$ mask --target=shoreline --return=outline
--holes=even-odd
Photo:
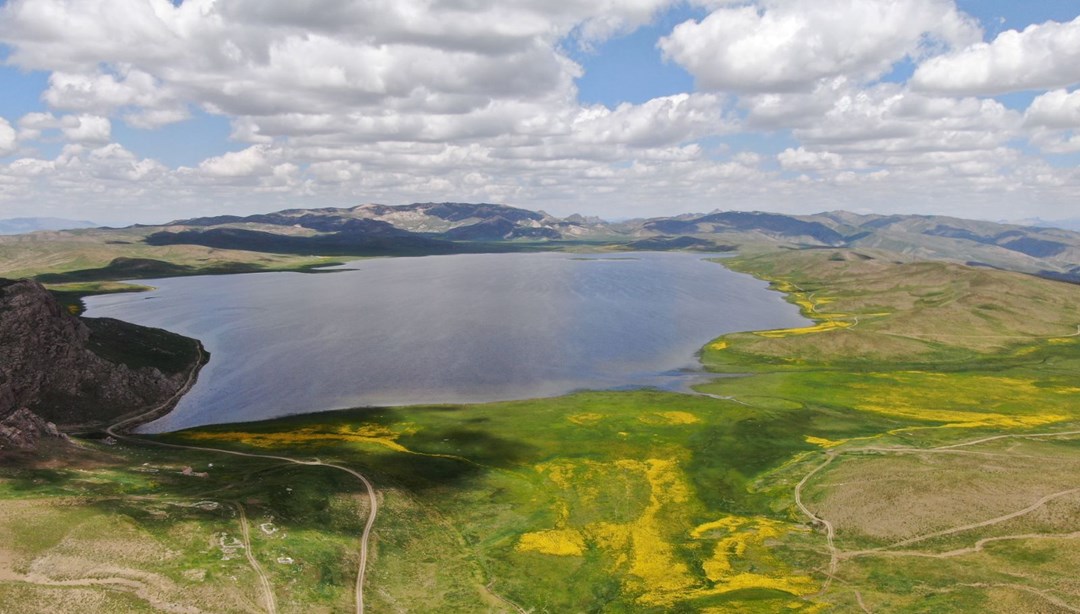
[[[188,393],[198,380],[198,376],[202,369],[210,361],[210,354],[205,349],[200,339],[193,339],[196,345],[197,358],[189,369],[184,384],[166,400],[148,410],[141,408],[112,420],[111,424],[101,425],[66,425],[64,432],[74,437],[81,437],[85,438],[91,435],[102,433],[109,436],[114,436],[118,433],[123,434],[130,433],[132,429],[136,428],[166,415],[171,412],[183,397]]]
[[[288,273],[325,274],[338,272],[333,270],[320,270],[326,267],[338,266],[356,261],[370,259],[362,257],[348,260],[340,260],[335,257],[327,257],[325,262],[303,264],[292,267],[243,270],[228,270],[223,267],[185,272],[160,272],[143,276],[119,276],[81,281],[41,281],[41,277],[48,277],[51,273],[28,278],[42,283],[73,315],[82,315],[86,310],[84,299],[88,297],[125,293],[139,293],[153,291],[156,287],[133,283],[141,280],[205,276],[225,276],[261,273]]]
[[[743,331],[734,331],[710,338],[692,353],[692,363],[680,368],[675,372],[656,373],[654,378],[671,377],[671,384],[649,383],[615,386],[607,388],[577,388],[558,392],[550,395],[499,397],[471,400],[389,403],[335,407],[313,410],[300,410],[280,415],[256,419],[208,423],[151,433],[137,433],[141,437],[152,437],[207,427],[235,424],[249,424],[324,414],[389,408],[400,409],[427,407],[456,407],[511,402],[522,402],[565,397],[590,392],[632,393],[642,391],[654,391],[692,396],[712,396],[695,390],[699,386],[706,385],[720,378],[744,376],[748,373],[709,370],[703,356],[709,348],[729,335],[757,333],[774,329],[758,329]],[[194,376],[183,389],[168,402],[168,407],[159,406],[150,411],[126,416],[112,428],[124,427],[123,433],[131,433],[141,427],[168,416],[197,382]],[[701,256],[702,261],[718,264],[731,272],[752,277],[768,284],[766,291],[774,291],[783,295],[788,303],[799,304],[791,300],[792,292],[786,291],[773,280],[733,269],[726,265],[736,254],[680,252]],[[342,272],[348,269],[317,270],[324,267],[341,266],[371,258],[358,258],[342,262],[332,262],[289,269],[256,271],[261,273],[292,272],[317,274]],[[154,287],[131,284],[131,289],[111,289],[99,292],[87,292],[82,297],[119,293],[153,291]],[[197,374],[211,359],[201,339],[195,339],[200,356],[193,375]],[[809,320],[812,326],[819,319],[800,307],[800,315]],[[243,274],[239,272],[220,272],[207,275],[219,276]],[[98,429],[74,430],[76,434],[93,432]],[[202,275],[196,273],[189,275],[175,275],[169,277],[184,277]],[[101,282],[106,283],[128,284],[131,279],[117,282]],[[650,253],[671,253],[667,252],[645,252]]]

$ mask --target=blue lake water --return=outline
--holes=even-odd
[[[139,429],[143,432],[171,431],[205,424],[257,420],[290,414],[363,406],[474,402],[553,396],[574,390],[648,386],[671,387],[682,371],[697,369],[696,351],[711,339],[728,332],[800,326],[808,322],[764,282],[732,272],[700,255],[677,253],[641,253],[604,256],[549,254],[464,255],[361,260],[324,274],[274,273],[176,278],[140,281],[156,288],[153,292],[99,296],[87,299],[87,316],[114,318],[165,329],[202,340],[212,357],[195,386],[170,414]]]

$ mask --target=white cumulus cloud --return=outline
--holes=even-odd
[[[14,152],[17,146],[17,133],[10,123],[4,118],[0,117],[0,157],[8,155]]]
[[[985,150],[997,148],[1016,135],[1022,120],[1021,114],[992,99],[938,97],[912,92],[896,84],[884,83],[865,90],[853,89],[838,97],[829,111],[811,125],[795,129],[792,134],[803,143],[827,147],[840,153],[852,151],[888,153],[903,153],[922,156],[931,152]]]
[[[788,148],[776,156],[783,170],[801,171],[835,170],[841,168],[844,159],[839,155],[828,151],[815,152],[801,148]]]
[[[1046,89],[1066,87],[1080,82],[1080,17],[1068,23],[1048,22],[1027,27],[1023,31],[1009,30],[1002,32],[991,43],[979,42],[947,54],[931,58],[918,67],[912,79],[912,87],[933,92],[963,95],[989,95],[1033,89]]]
[[[787,210],[858,208],[998,207],[1004,216],[1019,208],[1005,197],[1039,208],[1075,202],[1080,195],[1080,171],[1052,165],[1017,143],[1025,139],[1046,152],[1078,151],[1076,94],[1068,92],[1077,64],[1068,37],[1075,24],[1045,24],[979,46],[983,34],[950,0],[253,0],[0,0],[0,36],[9,66],[49,73],[42,111],[0,123],[0,154],[20,158],[0,165],[0,204],[6,208],[74,207],[69,216],[150,221],[204,214],[257,212],[277,208],[443,199],[504,202],[562,213],[578,211],[623,217],[731,207]],[[581,102],[577,84],[589,62],[575,62],[574,47],[605,53],[601,41],[632,31],[669,8],[688,4],[708,10],[706,17],[681,24],[659,41],[659,53],[693,73],[697,89],[609,105]],[[988,81],[1011,71],[1048,89],[1024,114],[1006,107],[961,78],[955,91],[930,87],[932,71],[997,46],[1010,36],[1025,50],[1025,68],[1010,68],[993,54],[981,65]],[[187,121],[202,131],[204,113],[230,121],[232,145],[171,168],[125,149],[126,130],[111,130],[117,121],[142,130]],[[898,62],[920,63],[918,84],[881,82]],[[771,138],[782,152],[760,145]]]
[[[245,177],[268,173],[273,169],[272,160],[280,157],[280,151],[264,145],[256,145],[237,152],[230,152],[203,161],[199,166],[199,170],[212,177],[225,178]]]
[[[1080,128],[1080,90],[1069,92],[1063,89],[1057,89],[1046,93],[1035,98],[1027,110],[1025,116],[1025,123],[1032,126],[1052,128]]]
[[[700,87],[712,90],[755,92],[809,90],[820,79],[847,76],[857,79],[871,79],[880,76],[905,57],[917,57],[936,44],[956,45],[970,42],[978,36],[978,27],[949,0],[764,0],[750,5],[719,8],[700,21],[687,21],[658,43],[665,56],[681,65],[694,75]]]
[[[61,118],[59,127],[65,138],[71,142],[80,143],[108,143],[111,135],[111,123],[108,118],[94,115],[68,115]]]
[[[297,3],[292,0],[188,0],[178,5],[162,0],[12,0],[0,7],[0,39],[13,48],[8,61],[22,68],[53,71],[44,99],[56,109],[103,115],[122,109],[121,117],[138,127],[152,127],[186,118],[188,103],[234,118],[260,134],[301,132],[317,118],[330,118],[336,125],[353,125],[360,117],[372,119],[369,138],[378,139],[400,125],[407,134],[426,122],[476,123],[475,118],[491,109],[497,115],[523,101],[544,102],[550,106],[574,104],[574,80],[581,70],[559,47],[566,36],[592,43],[643,24],[676,0],[615,0],[544,3],[533,0],[477,0],[466,3],[447,0],[340,0]],[[446,126],[434,131],[437,137],[470,132]]]
[[[647,147],[666,145],[686,141],[727,130],[721,99],[715,96],[706,94],[680,94],[672,96],[656,98],[639,105],[624,104],[612,109],[599,105],[580,111],[572,122],[571,133],[576,141],[587,143],[615,143]]]
[[[1031,141],[1044,152],[1060,154],[1080,152],[1080,90],[1069,93],[1065,90],[1061,89],[1048,92],[1035,98],[1025,113],[1025,127],[1031,130]]]
[[[111,137],[111,123],[109,119],[101,116],[88,114],[55,116],[51,113],[32,112],[25,115],[18,121],[19,131],[18,135],[20,140],[29,141],[41,139],[49,133],[58,134],[65,140],[73,143],[100,144],[108,143]]]

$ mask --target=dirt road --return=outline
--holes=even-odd
[[[106,433],[115,439],[135,444],[205,452],[252,458],[257,458],[282,461],[299,465],[328,467],[345,472],[356,478],[364,485],[369,502],[369,511],[366,523],[360,539],[360,559],[355,584],[355,592],[356,614],[364,614],[363,591],[368,554],[370,537],[378,511],[378,502],[374,486],[364,475],[350,468],[330,463],[324,463],[318,459],[304,460],[290,457],[249,453],[219,448],[164,443],[127,434],[122,430],[127,426],[140,423],[167,410],[183,396],[193,386],[203,359],[202,349],[200,345],[199,350],[199,360],[190,372],[185,384],[178,392],[166,401],[143,413],[120,421],[106,429]],[[272,588],[264,574],[256,567],[260,574],[260,580],[268,597],[267,601],[268,611],[272,614],[276,612],[276,604],[273,599]],[[242,511],[242,526],[247,523]]]
[[[276,614],[277,610],[276,603],[272,587],[268,578],[261,566],[255,558],[252,549],[249,526],[245,511],[242,504],[238,502],[233,505],[238,512],[241,527],[245,556],[253,569],[259,577],[263,591],[266,608],[269,614]]]

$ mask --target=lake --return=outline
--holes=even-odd
[[[157,289],[150,292],[97,296],[86,299],[88,317],[109,317],[169,330],[201,340],[212,356],[195,385],[170,414],[139,429],[150,434],[207,424],[259,420],[291,414],[363,406],[477,402],[553,396],[579,389],[605,389],[645,386],[672,387],[684,371],[697,369],[696,352],[711,339],[729,332],[803,326],[807,321],[764,282],[731,271],[694,253],[639,253],[610,256],[545,253],[464,255],[361,260],[325,273],[265,273],[141,280]]]

